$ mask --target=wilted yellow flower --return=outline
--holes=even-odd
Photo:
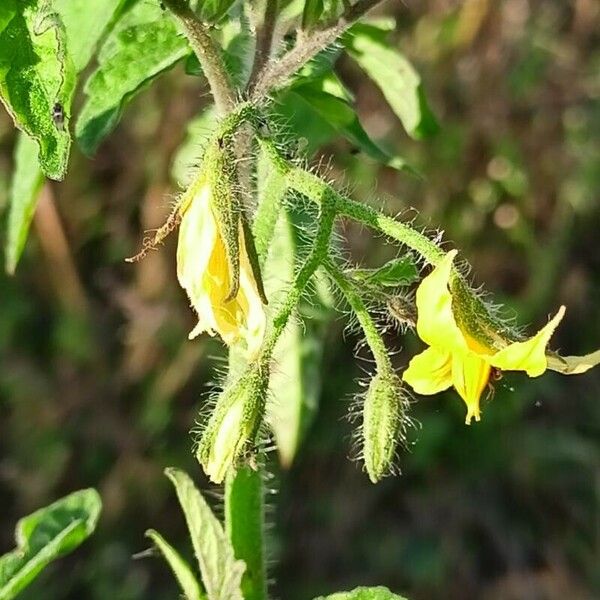
[[[249,260],[243,227],[239,224],[239,257],[240,263],[239,286],[234,296],[229,299],[232,276],[227,258],[225,243],[221,233],[218,213],[215,207],[213,188],[209,173],[201,174],[188,191],[180,210],[182,217],[180,226],[177,253],[177,271],[179,283],[186,291],[193,307],[198,315],[198,323],[189,334],[190,340],[205,331],[212,335],[219,334],[228,346],[241,339],[245,342],[247,356],[255,357],[263,339],[266,320],[264,308],[252,267]]]
[[[450,251],[420,284],[416,296],[418,314],[417,333],[430,347],[412,359],[402,378],[419,394],[430,395],[454,387],[467,405],[466,424],[470,423],[472,419],[480,420],[480,398],[489,381],[492,369],[525,371],[529,377],[541,376],[548,367],[566,373],[581,373],[598,363],[600,358],[596,353],[583,357],[547,357],[546,348],[552,334],[564,315],[565,307],[561,306],[558,312],[537,334],[525,341],[513,342],[498,337],[498,347],[490,347],[484,342],[477,340],[461,327],[455,316],[455,308],[449,286],[456,251]]]

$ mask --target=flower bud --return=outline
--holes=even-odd
[[[210,418],[206,429],[202,435],[196,455],[211,481],[221,483],[230,467],[235,466],[236,461],[242,456],[246,448],[254,442],[263,417],[270,370],[265,365],[255,364],[237,381],[230,387],[224,390],[218,399],[217,404]]]
[[[375,483],[391,472],[398,442],[403,436],[405,401],[400,379],[393,373],[378,373],[371,381],[364,401],[362,430],[363,442],[363,457],[366,470],[371,481]]]

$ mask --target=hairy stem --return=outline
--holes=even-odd
[[[236,97],[219,48],[211,36],[209,29],[190,8],[187,0],[163,0],[165,4],[171,11],[180,23],[201,65],[210,87],[218,114],[224,115],[234,107],[236,102]]]
[[[273,319],[272,328],[265,340],[262,351],[262,358],[268,360],[272,355],[275,346],[286,326],[290,317],[301,298],[306,286],[318,267],[322,264],[328,255],[330,239],[336,214],[335,200],[329,190],[324,190],[323,194],[319,200],[320,212],[318,227],[313,243],[311,252],[296,276],[283,301]]]
[[[258,77],[263,68],[270,58],[275,28],[279,7],[279,0],[265,0],[265,5],[263,18],[262,22],[257,25],[256,34],[256,46],[253,66],[248,85],[248,91],[252,92],[255,86]]]
[[[332,24],[323,29],[317,30],[306,36],[302,36],[298,43],[285,55],[267,63],[257,76],[250,98],[257,102],[263,101],[272,91],[284,85],[292,75],[300,69],[320,52],[333,43],[355,22],[375,6],[379,4],[384,0],[358,0],[357,2],[349,6],[339,18]]]
[[[280,154],[272,140],[262,138],[259,142],[270,158],[274,168],[285,174],[289,187],[315,201],[328,194],[334,198],[337,214],[348,217],[388,236],[414,250],[431,265],[437,265],[445,254],[444,250],[418,230],[360,202],[355,201],[341,194],[316,175],[293,165]],[[471,307],[471,312],[478,315],[477,322],[469,325],[477,328],[476,334],[478,338],[490,340],[493,346],[499,334],[507,339],[515,339],[515,334],[503,323],[490,312],[482,300],[471,288],[463,276],[455,269],[451,284],[454,293],[462,302]]]
[[[265,600],[267,596],[267,582],[265,560],[265,515],[263,474],[247,466],[241,466],[236,470],[230,469],[225,482],[225,524],[227,533],[233,547],[236,558],[245,562],[246,566],[242,581],[242,592],[245,600]]]
[[[323,264],[328,274],[343,294],[353,312],[356,316],[365,336],[368,345],[372,353],[376,363],[378,372],[384,373],[389,373],[393,371],[388,351],[373,319],[369,313],[362,298],[355,288],[342,271],[330,259]]]

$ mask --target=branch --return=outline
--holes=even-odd
[[[248,90],[252,92],[257,81],[258,76],[269,59],[271,54],[273,39],[279,6],[278,0],[266,0],[262,24],[257,25],[256,38],[256,47],[253,67],[248,86]]]
[[[168,7],[180,23],[198,59],[209,84],[214,100],[217,111],[221,116],[232,110],[236,102],[236,97],[221,55],[220,49],[211,36],[208,28],[190,8],[186,0],[163,0],[164,4]]]
[[[384,0],[359,0],[354,4],[348,7],[336,22],[323,29],[316,31],[296,45],[285,55],[268,63],[259,74],[250,99],[256,102],[260,102],[273,90],[285,84],[289,78],[320,52],[335,41],[355,22]]]

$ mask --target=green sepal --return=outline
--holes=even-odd
[[[241,207],[235,188],[235,170],[233,166],[235,162],[235,158],[228,146],[226,137],[217,136],[210,144],[205,154],[203,168],[208,175],[212,192],[212,208],[215,213],[216,221],[220,236],[224,244],[229,276],[228,294],[225,302],[229,301],[237,295],[239,288],[240,266],[239,248],[240,218]]]
[[[252,271],[253,277],[256,284],[259,296],[264,304],[267,306],[268,302],[265,291],[255,242],[250,224],[246,214],[243,210],[241,213],[241,223],[243,230],[246,251]]]
[[[213,483],[221,483],[230,468],[235,468],[237,462],[254,444],[264,416],[270,371],[268,361],[261,361],[251,365],[244,374],[221,393],[197,447],[196,457]]]

